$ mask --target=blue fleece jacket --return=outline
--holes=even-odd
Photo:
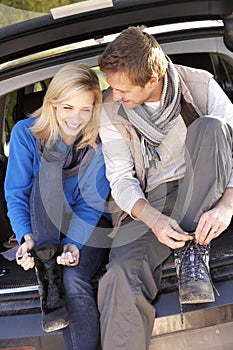
[[[27,233],[32,232],[30,217],[29,199],[34,179],[40,168],[41,162],[36,145],[36,140],[29,129],[35,118],[28,118],[28,119],[20,121],[14,126],[11,136],[9,157],[5,181],[5,194],[8,210],[8,214],[14,232],[19,243],[23,242],[23,236]],[[105,166],[100,143],[97,151],[84,171],[81,170],[77,175],[71,176],[65,179],[64,192],[68,204],[65,209],[71,214],[71,218],[66,236],[63,240],[63,244],[70,242],[76,244],[80,250],[90,236],[103,213],[105,212],[106,200],[110,192],[109,183],[105,176]]]

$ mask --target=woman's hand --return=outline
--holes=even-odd
[[[16,253],[16,261],[18,265],[22,266],[24,270],[28,270],[34,267],[35,265],[34,259],[30,254],[30,250],[35,246],[35,242],[33,238],[32,234],[26,234],[24,237],[25,241],[24,243],[20,245]]]
[[[68,266],[74,266],[78,265],[79,261],[79,250],[75,244],[71,244],[69,243],[65,245],[64,245],[62,254],[61,255],[57,257],[57,263],[61,265]]]

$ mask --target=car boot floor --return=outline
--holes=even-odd
[[[212,241],[210,253],[210,267],[213,280],[218,280],[222,278],[231,278],[233,275],[233,233],[232,235],[233,228],[231,227],[220,236]],[[4,294],[8,289],[38,285],[34,268],[26,271],[17,264],[15,260],[9,261],[0,254],[0,294]],[[171,286],[169,288],[176,287],[176,275],[173,254],[171,254],[168,259],[164,262],[162,276],[162,289]]]
[[[0,256],[0,294],[2,294],[4,289],[5,290],[10,289],[10,288],[14,288],[30,286],[37,284],[37,281],[34,268],[27,271],[24,270],[21,266],[17,265],[16,260],[10,261],[6,259],[1,255]]]
[[[33,298],[34,300],[39,298],[38,291],[38,286],[35,269],[25,270],[17,264],[15,260],[9,261],[0,254],[0,302],[4,301],[5,306],[7,301],[9,305],[9,310],[11,307],[11,303],[25,299]],[[232,225],[220,236],[211,242],[210,259],[210,270],[213,282],[214,283],[226,280],[233,279],[233,237],[232,232],[233,230]],[[166,293],[170,291],[177,292],[177,279],[173,254],[171,254],[169,258],[164,262],[162,272],[162,277],[160,293]]]

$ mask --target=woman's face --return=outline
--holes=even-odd
[[[59,126],[60,135],[62,139],[67,145],[71,144],[75,141],[78,134],[86,125],[92,117],[94,101],[94,96],[93,92],[89,91],[80,91],[74,96],[54,105],[56,112],[57,121]]]

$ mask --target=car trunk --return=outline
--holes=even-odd
[[[191,331],[216,325],[227,325],[233,319],[233,299],[232,295],[233,285],[233,245],[232,224],[221,236],[215,239],[212,243],[210,266],[213,283],[219,295],[215,292],[216,299],[214,303],[184,305],[181,311],[178,298],[177,279],[173,255],[170,256],[163,264],[161,287],[160,291],[154,303],[156,311],[156,315],[152,339],[152,344],[155,340],[158,342],[160,338],[175,336],[180,332]],[[21,267],[17,265],[15,260],[9,261],[0,254],[0,313],[1,317],[8,319],[13,316],[18,317],[27,315],[33,317],[40,314],[40,308],[38,286],[34,269],[25,272]],[[8,328],[6,333],[1,326],[0,333],[0,339],[9,338],[9,334],[13,332]],[[31,329],[31,334],[35,336],[43,332],[35,329]],[[22,338],[29,332],[26,330],[21,335]]]

